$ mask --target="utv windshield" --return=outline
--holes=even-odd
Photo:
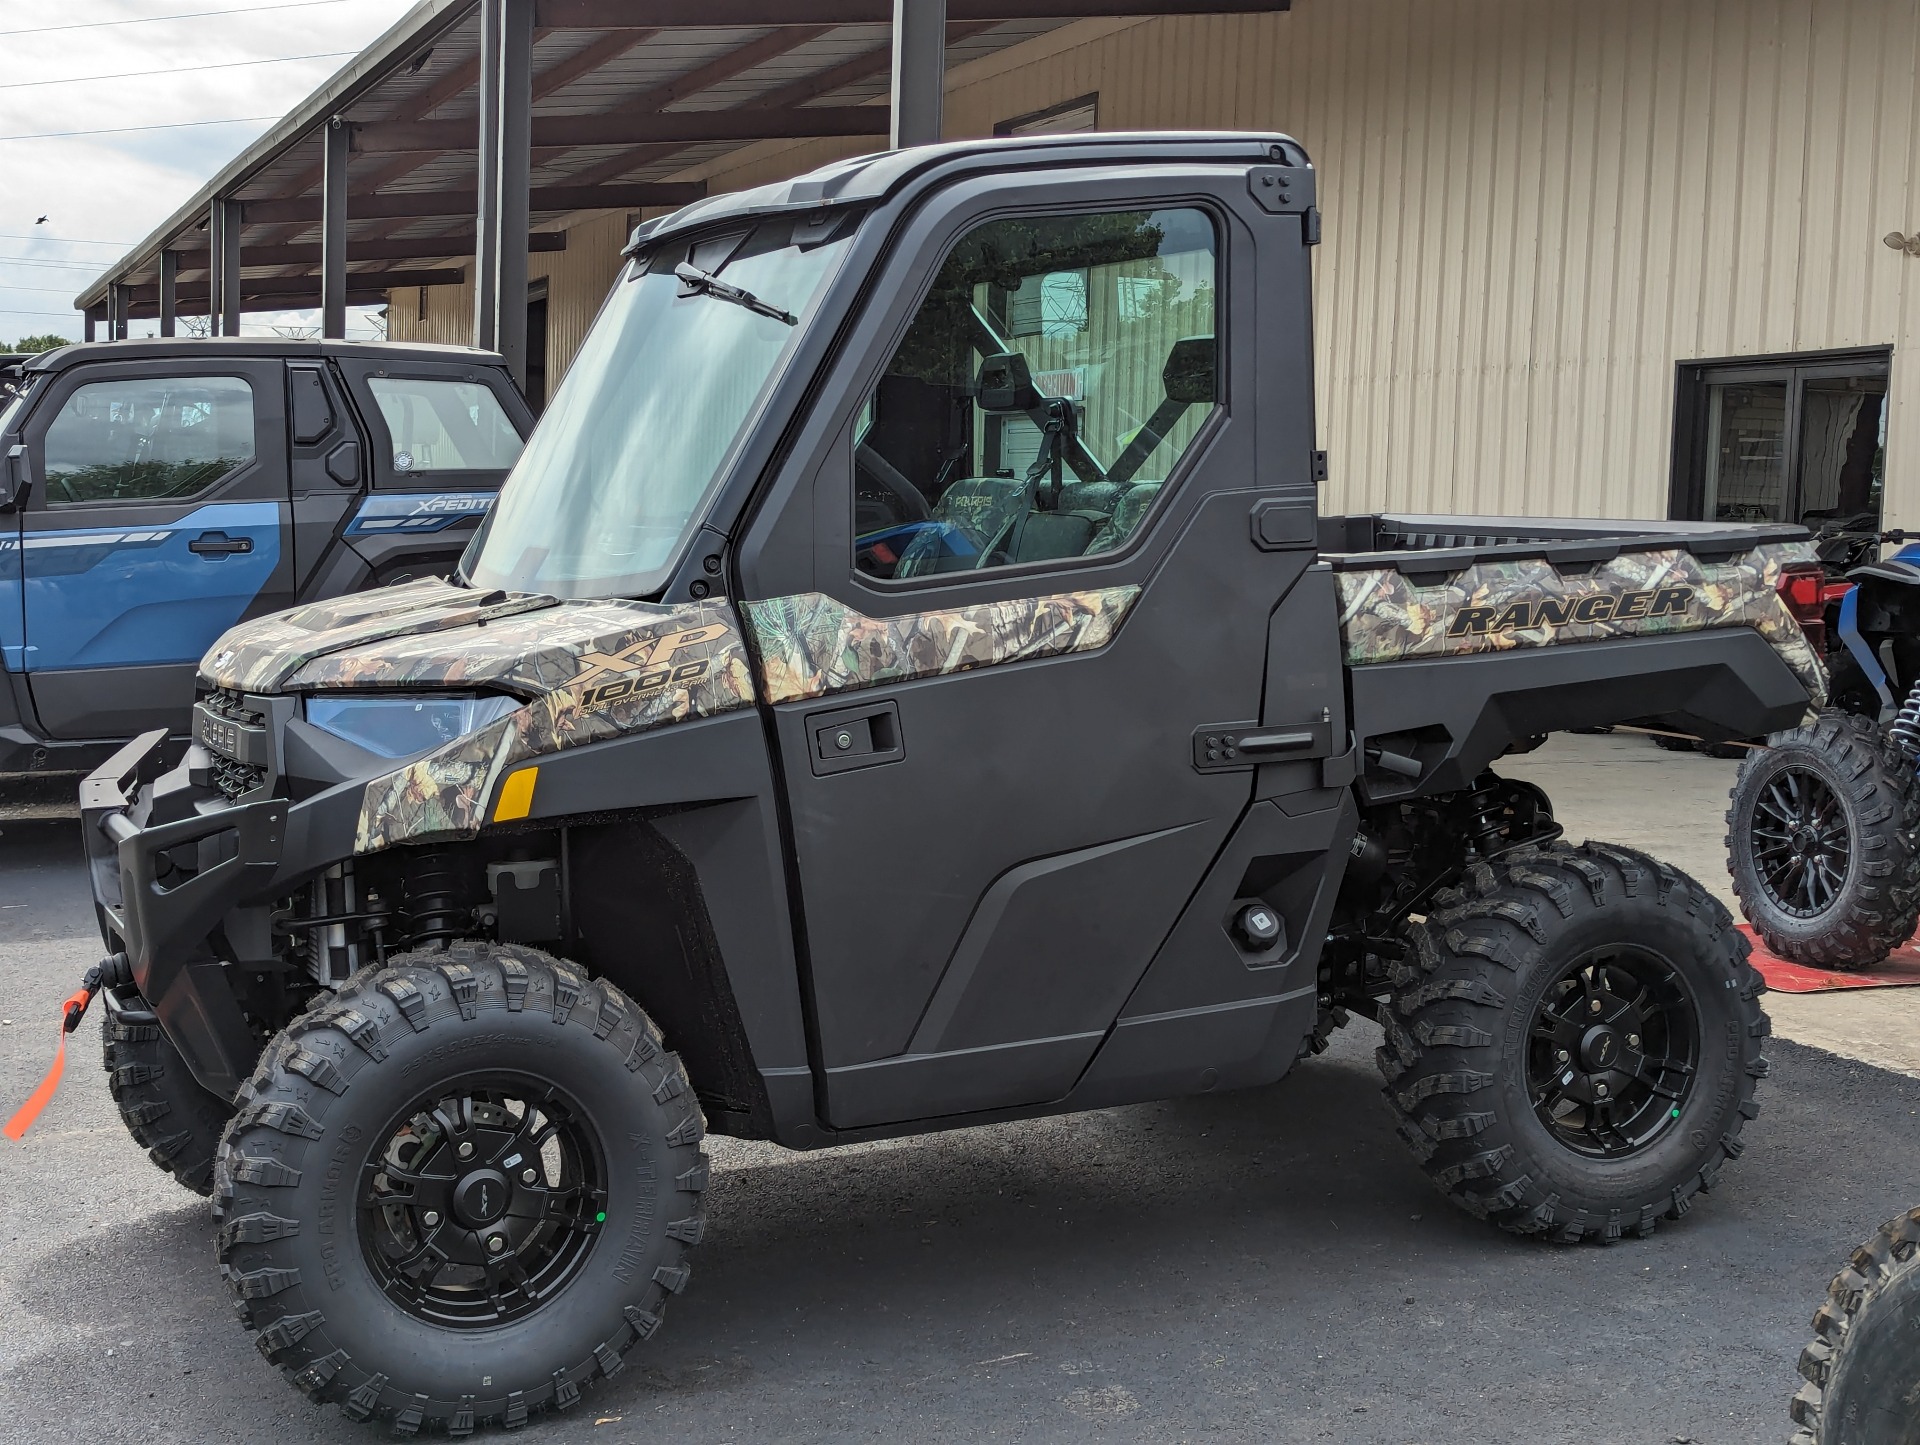
[[[466,554],[461,575],[473,587],[581,598],[642,595],[657,590],[802,328],[824,280],[846,250],[844,240],[802,247],[791,243],[793,222],[780,220],[723,236],[663,247],[629,263],[504,486],[500,499]]]

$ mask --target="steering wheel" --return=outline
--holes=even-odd
[[[926,499],[919,489],[881,454],[869,445],[862,443],[855,448],[856,480],[872,482],[891,496],[897,505],[901,524],[931,520],[931,512]]]

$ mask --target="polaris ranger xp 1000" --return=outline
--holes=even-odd
[[[298,1388],[359,1418],[460,1432],[569,1405],[658,1329],[702,1236],[708,1130],[801,1148],[1275,1082],[1354,1010],[1381,1024],[1387,1100],[1422,1168],[1455,1202],[1507,1229],[1563,1242],[1643,1234],[1686,1209],[1736,1154],[1764,1070],[1762,986],[1725,909],[1682,873],[1623,847],[1563,842],[1544,794],[1491,768],[1554,730],[1637,720],[1721,739],[1793,726],[1824,693],[1824,674],[1777,584],[1810,551],[1797,528],[1318,514],[1310,302],[1316,175],[1298,144],[1277,135],[1103,135],[955,144],[850,161],[641,225],[600,317],[453,581],[424,580],[240,624],[203,659],[194,745],[177,757],[152,733],[88,778],[82,808],[107,957],[98,979],[127,1122],[160,1162],[216,1197],[221,1269],[261,1350]]]

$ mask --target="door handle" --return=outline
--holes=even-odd
[[[900,760],[904,757],[897,703],[891,701],[806,715],[804,725],[809,744],[811,770],[815,776],[825,776]]]
[[[202,534],[188,544],[189,550],[198,555],[211,558],[222,557],[229,555],[250,553],[253,549],[253,540],[248,537],[230,537],[223,531],[210,531]]]

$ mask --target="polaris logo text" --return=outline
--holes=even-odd
[[[1524,631],[1551,626],[1646,620],[1684,613],[1696,594],[1692,586],[1673,586],[1648,590],[1592,594],[1576,598],[1545,598],[1534,602],[1520,601],[1501,607],[1461,607],[1448,629],[1450,638],[1510,631]]]

